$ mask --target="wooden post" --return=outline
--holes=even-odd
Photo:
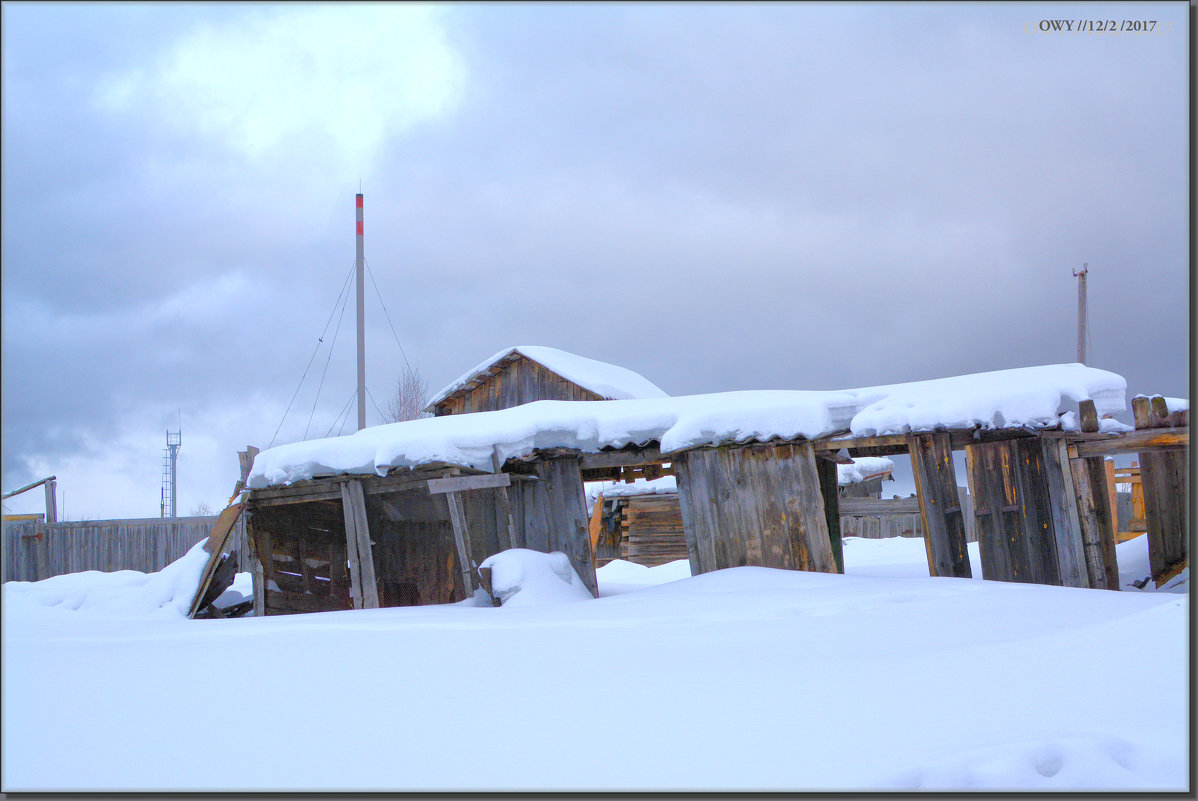
[[[341,487],[348,553],[350,561],[351,582],[355,591],[354,608],[378,608],[379,603],[372,549],[367,521],[364,495],[360,480],[344,481]]]
[[[1188,564],[1188,448],[1173,451],[1151,452],[1140,452],[1141,483],[1143,488],[1151,573],[1156,586],[1160,587],[1181,572]],[[1164,400],[1160,395],[1149,399],[1141,396],[1132,399],[1133,411],[1136,429],[1168,428],[1176,424],[1188,424],[1188,412],[1181,413],[1171,420]]]
[[[941,432],[912,434],[907,437],[909,451],[919,502],[930,576],[972,577],[968,555],[966,527],[959,498],[949,434]]]
[[[830,543],[835,561],[837,573],[844,574],[843,547],[839,508],[839,488],[837,463],[829,459],[823,458],[816,458],[816,464],[819,472],[820,490],[823,502]]]
[[[519,481],[510,486],[517,546],[547,553],[554,551],[566,553],[575,571],[593,596],[598,594],[594,563],[589,538],[589,523],[581,474],[579,456],[544,458],[536,464],[540,481]]]
[[[45,492],[45,522],[49,523],[53,523],[57,522],[56,502],[56,480],[50,479],[44,484]]]
[[[673,463],[678,478],[679,500],[693,573],[747,565],[837,573],[812,443],[805,441],[786,445],[762,444],[697,449],[681,452]]]
[[[466,598],[471,598],[477,585],[470,549],[470,537],[460,497],[457,492],[450,492],[446,494],[454,536],[456,552],[463,581],[463,587]]]
[[[500,516],[499,527],[499,536],[501,548],[505,550],[518,547],[515,527],[510,498],[507,487],[503,487],[496,490],[498,496]],[[492,462],[493,472],[497,474],[502,471],[502,464],[499,459],[497,447],[492,453]]]

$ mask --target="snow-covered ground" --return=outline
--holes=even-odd
[[[1165,592],[1109,592],[928,576],[921,539],[845,540],[846,576],[743,567],[690,578],[685,561],[649,568],[618,561],[600,569],[598,600],[563,591],[572,581],[548,556],[519,554],[495,572],[510,598],[500,609],[472,604],[340,612],[283,617],[188,621],[182,617],[199,560],[194,552],[157,575],[83,573],[3,588],[3,790],[794,790],[1003,789],[1060,790],[1188,790],[1188,573]],[[1148,574],[1145,537],[1118,546],[1123,585]]]

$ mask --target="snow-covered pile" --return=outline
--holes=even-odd
[[[504,606],[534,606],[584,600],[591,600],[592,596],[573,568],[567,555],[561,552],[544,553],[526,549],[510,549],[488,557],[478,568],[490,568],[493,595]]]
[[[157,572],[149,574],[130,570],[111,572],[89,571],[52,577],[38,582],[7,582],[3,584],[3,599],[6,610],[10,607],[30,616],[52,616],[67,613],[84,618],[186,618],[209,555],[203,548],[206,539],[195,544],[184,556]]]
[[[523,455],[540,448],[567,448],[588,452],[657,440],[665,453],[708,444],[774,439],[816,438],[847,430],[857,437],[939,428],[1056,427],[1076,412],[1079,401],[1093,399],[1100,416],[1123,411],[1126,382],[1116,374],[1075,363],[1015,369],[904,384],[840,391],[742,391],[676,397],[586,402],[540,401],[504,410],[428,418],[373,427],[347,436],[286,444],[259,453],[247,484],[254,489],[306,479],[318,474],[384,474],[391,468],[443,462],[490,471],[494,453],[501,459]]]
[[[667,397],[666,393],[638,373],[616,365],[584,357],[554,348],[542,346],[517,346],[500,351],[468,371],[435,394],[425,408],[430,408],[469,383],[496,363],[514,354],[520,354],[580,386],[605,398],[616,399],[650,398]]]
[[[894,472],[894,461],[887,457],[860,457],[853,459],[853,464],[849,465],[841,464],[837,465],[838,479],[838,485],[844,485],[861,482],[878,474]]]

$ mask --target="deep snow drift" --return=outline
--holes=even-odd
[[[846,576],[741,567],[689,578],[685,561],[648,569],[619,560],[599,570],[600,599],[492,607],[470,600],[455,605],[337,612],[281,617],[186,621],[175,578],[193,569],[187,557],[157,576],[87,573],[3,586],[3,790],[587,790],[1185,789],[1188,766],[1188,600],[1183,583],[1170,592],[1114,592],[929,577],[921,539],[845,541]],[[520,563],[519,593],[541,601],[568,585],[542,553]],[[1118,546],[1125,584],[1143,576],[1147,558],[1143,537]]]

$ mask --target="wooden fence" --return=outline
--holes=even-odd
[[[154,572],[180,558],[194,545],[208,536],[217,517],[160,518],[47,523],[41,521],[3,522],[3,580],[34,581],[62,574],[93,570],[108,572],[123,570]],[[240,520],[230,546],[244,554],[244,525]]]
[[[839,502],[841,537],[853,536],[874,539],[894,537],[923,537],[923,526],[918,497],[913,496],[908,498],[882,499],[840,497]],[[977,542],[976,530],[973,524],[972,501],[966,487],[958,487],[959,502],[964,512],[963,517],[967,542]]]

